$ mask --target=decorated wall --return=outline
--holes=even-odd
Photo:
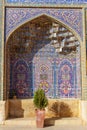
[[[52,19],[47,16],[43,15],[25,24],[16,30],[10,37],[8,41],[8,48],[6,48],[10,51],[9,55],[10,58],[8,62],[9,62],[10,68],[10,74],[8,71],[7,76],[10,75],[10,84],[9,88],[10,92],[10,96],[11,98],[12,91],[15,90],[18,98],[32,98],[35,90],[39,87],[40,87],[45,90],[47,97],[52,98],[81,98],[81,87],[80,66],[80,49],[78,40],[75,37],[72,32],[71,32],[65,27],[59,23],[55,23],[55,19]],[[74,42],[70,45],[77,43],[78,43],[78,49],[75,51],[70,48],[67,54],[66,52],[65,54],[66,50],[63,54],[57,51],[56,45],[59,44],[52,43],[56,40],[55,38],[59,39],[62,38],[61,44],[62,43],[66,42],[66,36],[68,41],[68,45],[69,43]],[[55,37],[54,32],[52,34],[52,29],[54,29],[55,25],[57,30],[58,29],[57,33],[62,35],[62,37],[60,36]]]
[[[13,88],[17,90],[17,96],[20,98],[28,98],[32,97],[34,92],[38,87],[42,87],[45,91],[47,96],[51,98],[81,98],[81,89],[80,64],[80,52],[77,56],[77,57],[74,55],[62,56],[55,52],[55,48],[51,47],[51,45],[49,44],[45,44],[44,47],[39,50],[38,51],[37,53],[33,52],[34,50],[32,52],[31,54],[27,54],[15,55],[11,57],[11,63],[10,61],[11,69],[11,82],[10,89],[14,89]],[[37,47],[38,48],[41,43],[39,44],[38,42]]]
[[[58,4],[83,4],[87,3],[87,1],[85,0],[4,0],[8,3],[22,3],[35,4],[39,4],[37,5],[42,4],[48,5],[49,4],[55,4],[53,5]]]
[[[5,33],[6,38],[4,39],[8,39],[9,35],[20,26],[25,23],[31,20],[44,14],[46,14],[46,15],[51,17],[61,22],[74,31],[78,34],[81,40],[83,40],[83,33],[82,18],[83,12],[82,14],[82,9],[70,9],[72,8],[65,9],[59,8],[61,9],[57,8],[6,8],[6,28],[5,26],[6,30],[5,32],[6,34]]]
[[[20,98],[32,98],[35,90],[40,86],[45,90],[46,94],[49,98],[81,98],[81,89],[80,58],[80,46],[79,49],[76,53],[71,53],[67,55],[64,55],[57,53],[55,47],[52,45],[50,40],[45,38],[48,30],[46,29],[49,27],[43,28],[41,29],[42,36],[38,35],[37,36],[39,28],[38,26],[36,31],[33,24],[33,27],[29,25],[28,26],[24,28],[23,25],[27,24],[29,21],[31,24],[34,19],[38,19],[38,17],[46,16],[47,22],[55,20],[57,22],[67,28],[71,31],[77,33],[81,40],[83,40],[83,36],[82,15],[82,9],[73,9],[45,8],[6,8],[6,22],[5,27],[6,25],[5,36],[5,41],[7,41],[7,43],[11,48],[8,47],[11,53],[9,62],[10,66],[10,71],[11,72],[7,72],[7,78],[9,74],[10,76],[10,80],[8,84],[9,92],[11,98],[12,89],[16,90],[17,97]],[[32,34],[32,43],[30,46],[31,50],[30,48],[27,53],[21,53],[23,52],[23,48],[17,46],[21,43],[21,45],[27,41],[24,37],[31,37]],[[16,51],[15,55],[13,51],[12,46],[16,47]],[[22,31],[26,29],[25,28],[30,30],[30,32],[24,31],[25,32]],[[21,30],[17,33],[16,35],[17,30]],[[29,33],[33,31],[35,33]],[[29,41],[30,43],[30,39],[28,39],[28,43]],[[74,35],[76,34],[72,34],[70,35]],[[37,37],[33,37],[35,35]],[[8,71],[8,67],[7,70]]]

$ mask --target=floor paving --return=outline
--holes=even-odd
[[[42,130],[87,130],[87,124],[86,124],[81,120],[78,118],[64,118],[52,121],[52,118],[50,121],[48,117],[45,121],[47,122],[44,122],[45,126],[44,128],[36,128],[36,119],[34,118],[12,118],[14,119],[10,119],[4,120],[6,121],[2,124],[4,125],[0,125],[0,130],[39,130],[37,129]]]
[[[83,126],[84,125],[74,126],[76,125],[72,126],[71,125],[69,126],[70,125],[65,126],[67,125],[59,126],[51,126],[42,128],[38,128],[32,127],[32,123],[31,126],[22,126],[21,125],[19,126],[14,125],[14,126],[9,125],[11,126],[5,125],[0,125],[0,130],[39,130],[37,129],[42,130],[87,130],[87,125]]]

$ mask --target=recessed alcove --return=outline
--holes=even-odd
[[[15,91],[18,99],[28,99],[33,98],[34,91],[40,86],[44,89],[48,98],[81,98],[81,94],[80,65],[80,44],[78,40],[71,30],[65,25],[52,18],[45,15],[42,15],[22,25],[13,32],[10,36],[7,42],[6,51],[6,62],[9,64],[6,64],[6,80],[7,94],[7,98],[12,98],[12,92]]]

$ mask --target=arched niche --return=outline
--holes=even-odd
[[[43,89],[45,86],[45,90],[47,87],[47,91],[46,93],[48,97],[53,98],[61,98],[65,97],[59,94],[60,88],[59,90],[60,86],[58,79],[61,72],[62,71],[58,71],[61,63],[64,59],[64,65],[70,67],[67,63],[67,61],[69,61],[68,63],[70,63],[72,67],[71,72],[72,74],[74,69],[76,71],[75,75],[73,74],[72,82],[77,82],[70,87],[74,87],[74,92],[78,90],[78,94],[74,93],[73,96],[70,95],[65,98],[80,98],[81,96],[81,83],[79,83],[80,75],[80,43],[79,41],[73,32],[65,25],[52,18],[45,15],[42,15],[24,24],[20,27],[15,30],[10,36],[6,44],[6,64],[7,62],[6,66],[6,77],[7,97],[9,97],[10,90],[14,88],[18,89],[17,88],[18,81],[14,80],[18,73],[17,67],[19,66],[21,67],[22,65],[28,70],[23,72],[27,75],[26,80],[24,80],[24,84],[28,83],[27,88],[28,97],[25,93],[22,97],[18,92],[17,94],[19,98],[29,98],[33,97],[33,94],[36,89],[41,85]],[[22,77],[23,74],[22,71],[18,74],[22,76],[18,77]],[[24,85],[23,87],[22,83],[20,88],[24,89]],[[79,80],[77,77],[79,71]],[[43,70],[42,72],[41,67],[42,65]],[[48,68],[47,72],[46,68]],[[76,85],[77,89],[75,89]],[[46,71],[47,73],[44,72]]]

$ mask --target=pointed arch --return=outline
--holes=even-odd
[[[70,28],[56,19],[46,14],[43,14],[38,17],[36,17],[33,19],[25,23],[15,30],[10,36],[7,42],[6,46],[8,51],[12,54],[10,58],[11,58],[13,58],[12,60],[10,59],[10,60],[9,64],[13,64],[13,67],[15,67],[15,63],[17,65],[15,62],[15,59],[18,60],[18,65],[18,66],[22,67],[20,66],[24,65],[22,66],[27,67],[25,64],[26,60],[28,62],[28,68],[32,71],[30,72],[28,71],[30,76],[31,82],[29,80],[28,83],[32,84],[29,86],[33,86],[32,82],[33,83],[35,84],[33,85],[37,85],[33,81],[33,79],[36,79],[35,74],[36,73],[36,77],[37,76],[37,72],[35,72],[33,71],[36,71],[35,67],[37,61],[41,58],[41,59],[38,63],[38,69],[40,68],[41,60],[44,61],[44,65],[45,63],[45,62],[50,64],[51,69],[49,69],[51,73],[51,75],[50,73],[48,78],[48,76],[47,74],[38,74],[40,77],[38,79],[41,79],[41,84],[42,83],[44,83],[42,80],[43,78],[44,78],[48,84],[52,83],[53,86],[51,87],[54,87],[53,90],[52,89],[48,89],[51,91],[47,92],[53,96],[56,95],[58,96],[58,93],[56,93],[57,87],[57,85],[55,79],[57,80],[58,77],[55,77],[57,74],[58,73],[54,74],[54,73],[56,70],[56,66],[58,59],[59,61],[60,54],[55,51],[56,49],[54,45],[52,47],[51,41],[50,43],[48,38],[48,40],[45,38],[48,30],[49,31],[50,31],[50,27],[47,31],[48,23],[45,27],[45,29],[43,32],[43,23],[44,23],[43,19],[44,19],[46,24],[46,21],[53,25],[52,23],[58,24],[57,25],[58,27],[64,29],[63,31],[67,31],[71,32],[70,36],[72,36],[74,35],[74,38],[77,38],[72,29],[70,31]],[[32,27],[32,29],[27,31],[30,31],[30,32],[34,29],[34,25],[35,25],[36,28],[35,29],[37,29],[37,31],[35,30],[33,34],[31,33],[31,35],[34,35],[35,37],[25,35],[26,31],[26,28],[28,28]],[[22,40],[25,39],[24,36],[32,38],[32,40],[33,41],[29,42],[28,47],[25,41]],[[14,80],[12,86],[15,84],[14,89],[15,87],[20,85],[19,80],[17,83],[15,79]],[[68,62],[67,67],[69,72],[69,67],[72,70],[70,67],[70,65]],[[16,43],[17,37],[18,34],[19,36],[19,41],[17,42]],[[25,61],[24,63],[22,60],[20,60],[18,59],[23,59],[21,58],[24,57]],[[18,73],[16,73],[12,75],[14,75],[14,77],[17,77]],[[40,23],[40,26],[38,27],[37,28],[37,23]],[[21,35],[21,28],[23,31],[23,35]],[[15,69],[14,69],[15,71],[14,72],[20,72]],[[67,56],[63,56],[65,57],[60,57],[63,59]],[[23,75],[22,74],[22,72],[19,73],[19,75]],[[78,55],[80,54],[80,48],[79,50]],[[76,58],[76,53],[73,57]],[[27,50],[26,51],[26,46],[29,49]],[[39,35],[37,35],[37,32],[39,32]],[[20,98],[22,96],[18,94]],[[28,32],[28,35],[30,35],[30,33]],[[72,56],[70,56],[70,60],[72,57]],[[24,50],[25,56],[23,53]],[[13,42],[12,40],[11,38],[13,38]],[[35,60],[34,62],[34,58],[35,56]],[[25,73],[27,74],[27,70]],[[50,83],[48,83],[48,81],[49,80]],[[50,77],[50,74],[51,76],[51,78],[49,78]],[[78,41],[79,43],[78,39],[76,39]],[[65,64],[67,63],[65,62],[64,62]],[[59,73],[61,73],[60,70]],[[36,81],[38,82],[40,80]],[[56,90],[54,90],[55,87]],[[75,96],[75,95],[76,94],[72,95]],[[66,60],[67,62],[67,57]],[[49,62],[46,61],[48,60]],[[53,62],[55,61],[56,63]],[[9,83],[10,85],[10,80]],[[52,25],[51,27],[53,27]],[[44,34],[45,32],[45,36]],[[41,38],[40,36],[41,34]],[[16,53],[14,52],[16,51]],[[55,60],[56,58],[56,62]],[[49,73],[49,71],[47,72]],[[20,77],[22,76],[18,76]],[[52,77],[53,75],[54,77]],[[61,33],[61,30],[60,31]],[[65,36],[64,37],[65,39]],[[15,53],[15,56],[14,54]],[[17,57],[18,55],[18,58]],[[14,61],[14,64],[13,63]],[[73,80],[72,81],[73,83]],[[33,96],[33,93],[32,94]]]
[[[15,29],[16,29],[25,23],[32,20],[33,19],[40,16],[44,14],[53,18],[69,27],[74,31],[72,32],[75,32],[79,39],[80,40],[84,39],[83,38],[82,27],[82,20],[81,22],[82,17],[82,13],[81,11],[83,10],[79,9],[75,10],[76,9],[66,9],[62,8],[64,9],[50,8],[52,9],[48,8],[20,8],[22,9],[18,8],[6,8],[6,24],[9,26],[6,26],[6,34],[7,40],[8,38]]]
[[[73,33],[76,37],[80,43],[82,42],[80,37],[76,31],[68,25],[66,24],[62,21],[58,19],[53,16],[49,15],[45,13],[42,13],[42,14],[35,16],[28,20],[24,21],[15,27],[13,31],[11,32],[10,33],[7,38],[6,42],[7,44],[8,40],[15,31],[21,27],[29,22],[31,22],[33,20],[44,16],[49,18],[50,20],[54,20],[58,23],[65,27]]]
[[[19,59],[15,62],[16,63],[12,65],[12,62],[11,65],[11,73],[12,71],[11,75],[10,88],[10,95],[8,96],[11,96],[12,90],[15,90],[16,92],[16,96],[19,98],[31,98],[33,94],[32,87],[31,88],[32,84],[28,84],[30,83],[29,80],[30,79],[32,78],[29,76],[33,76],[31,75],[29,75],[31,70],[30,69],[28,65],[24,59]]]

